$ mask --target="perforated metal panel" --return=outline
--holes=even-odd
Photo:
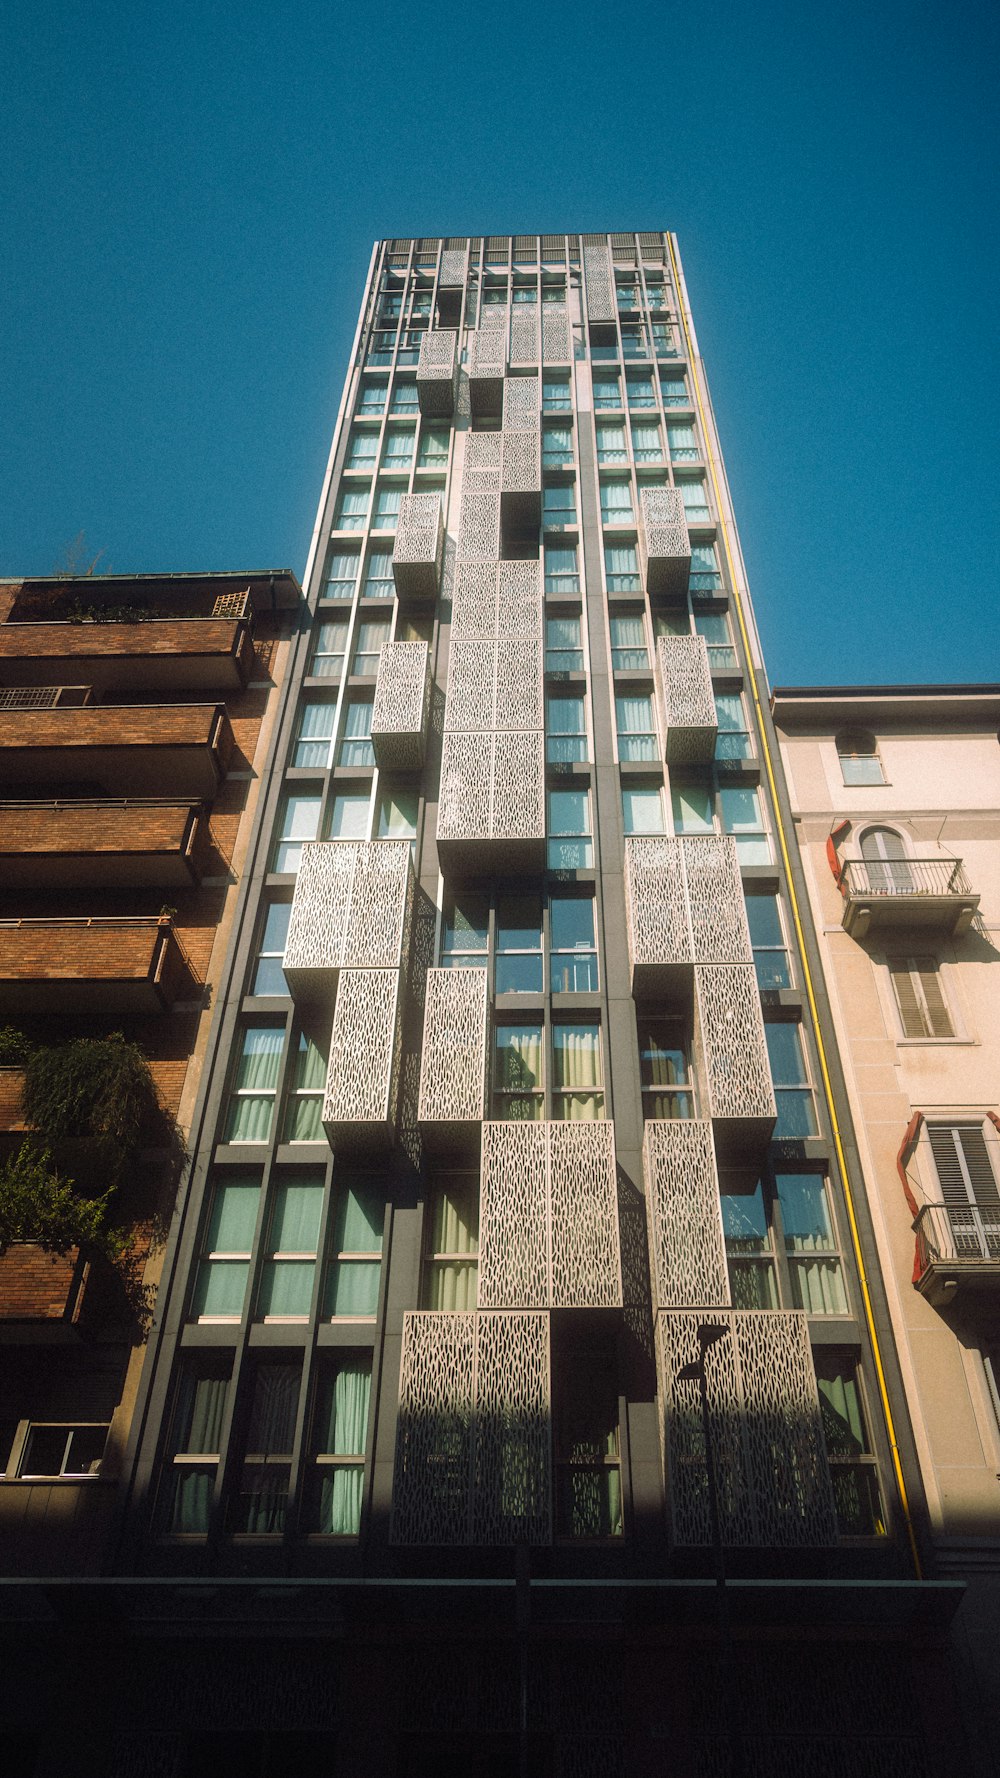
[[[543,360],[546,365],[564,365],[572,359],[572,343],[568,311],[564,307],[546,303],[542,308],[542,336]]]
[[[401,599],[435,600],[440,586],[444,547],[444,531],[439,492],[402,496],[393,554],[393,572],[397,596]]]
[[[541,565],[538,560],[505,560],[498,563],[460,562],[457,569],[452,612],[452,641],[532,638],[540,643],[542,636],[542,598]],[[498,434],[473,435],[499,438]]]
[[[582,251],[584,279],[588,318],[590,322],[605,322],[616,320],[615,294],[610,251],[607,241],[603,238],[590,244],[585,240]]]
[[[437,840],[443,863],[455,855],[455,847],[491,840],[493,737],[491,733],[446,732],[443,744],[437,831]]]
[[[487,1122],[483,1127],[482,1177],[480,1211],[479,1308],[621,1308],[622,1294],[614,1130],[611,1122]]]
[[[663,594],[678,595],[685,593],[689,582],[691,553],[684,507],[680,493],[674,488],[643,488],[640,494],[642,521],[642,539],[645,561],[647,592],[652,596]]]
[[[371,742],[379,768],[413,771],[423,765],[431,687],[428,643],[419,641],[387,643],[381,650],[372,713]]]
[[[682,1378],[680,1372],[699,1362],[698,1325],[704,1319],[728,1329],[704,1354],[709,1413],[723,1540],[730,1545],[769,1547],[833,1545],[837,1539],[836,1519],[805,1314],[797,1311],[664,1311],[657,1318],[661,1394],[664,1408],[667,1481],[676,1543],[707,1546],[712,1538],[698,1377]]]
[[[503,560],[499,567],[497,602],[497,636],[506,638],[534,637],[541,641],[543,615],[541,561],[529,560]]]
[[[523,366],[539,364],[540,348],[538,309],[536,305],[521,304],[513,306],[510,323],[510,347],[509,358],[511,366]]]
[[[497,632],[497,564],[489,562],[460,562],[457,568],[453,599],[451,637],[453,651],[456,642],[472,640],[492,640]],[[470,437],[499,436],[473,433]]]
[[[442,250],[439,275],[439,287],[444,288],[461,287],[465,285],[468,256],[467,249],[446,249]]]
[[[503,432],[536,432],[540,430],[541,386],[539,376],[516,376],[505,379],[503,394]]]
[[[499,306],[482,308],[478,328],[469,333],[468,376],[472,413],[477,414],[495,410],[499,404],[507,359],[507,308]]]
[[[297,1000],[330,999],[335,989],[337,970],[354,965],[397,969],[405,963],[412,910],[413,876],[408,841],[385,840],[366,842],[310,842],[304,845],[293,899],[283,966],[292,994]]]
[[[531,1313],[455,1314],[408,1312],[404,1320],[390,1541],[398,1545],[480,1544],[485,1545],[546,1544],[551,1541],[551,1468],[549,1450],[551,1409],[548,1317]]]
[[[499,625],[501,638],[495,645],[495,705],[494,726],[499,730],[542,730],[544,721],[543,653],[541,639],[538,635],[526,637],[506,636]]]
[[[706,643],[702,636],[661,636],[657,643],[657,660],[662,701],[665,756],[669,763],[707,762],[713,758],[716,744],[717,720]]]
[[[417,387],[420,412],[427,417],[450,418],[454,412],[459,370],[458,335],[454,330],[431,330],[422,332],[417,371]]]
[[[493,782],[491,828],[493,840],[526,841],[528,846],[512,850],[509,855],[512,865],[534,863],[536,868],[540,865],[544,849],[545,821],[545,793],[544,736],[540,731],[496,734],[494,740]],[[500,848],[499,859],[505,857],[505,850]]]
[[[731,1301],[721,1211],[721,1203],[711,1125],[706,1119],[647,1120],[644,1127],[643,1160],[652,1269],[654,1309],[729,1306]]]
[[[544,852],[544,737],[541,731],[481,734],[446,731],[444,737],[437,836],[441,864],[448,871],[478,869],[489,871],[502,865],[509,870],[540,868]]]
[[[459,640],[452,643],[448,671],[448,684],[445,711],[445,731],[488,732],[494,728],[496,666],[496,642],[483,640]]]
[[[777,1115],[765,1038],[759,990],[752,964],[695,966],[695,994],[708,1109],[719,1137],[729,1135],[757,1142],[768,1140]]]
[[[642,998],[675,991],[690,979],[693,956],[680,841],[666,836],[635,836],[625,840],[625,873],[624,880],[626,924],[633,994]]]
[[[500,491],[466,489],[462,492],[457,553],[459,562],[498,562],[500,553]]]
[[[488,1024],[488,971],[480,968],[430,968],[426,975],[425,1006],[421,1057],[418,1120],[425,1135],[444,1136],[468,1132],[484,1118]]]
[[[502,435],[499,431],[481,431],[466,433],[463,478],[463,491],[468,492],[494,492],[499,490]]]
[[[323,1107],[323,1121],[330,1144],[336,1153],[391,1143],[395,1128],[399,1084],[402,977],[398,969],[346,969],[341,970],[334,1014],[328,1074]]]
[[[735,839],[729,836],[707,835],[682,838],[680,842],[693,944],[695,963],[750,963],[753,957],[740,869]]]
[[[541,438],[538,432],[505,432],[503,438],[501,481],[501,510],[503,524],[508,531],[525,532],[536,531],[541,519]]]

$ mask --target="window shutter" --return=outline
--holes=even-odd
[[[910,969],[909,958],[894,958],[889,960],[890,976],[905,1036],[918,1038],[926,1035],[923,1013],[918,999]]]
[[[942,989],[937,959],[930,956],[888,958],[890,974],[905,1037],[953,1037],[954,1030]]]
[[[928,1133],[945,1205],[965,1206],[972,1202],[995,1215],[1000,1205],[1000,1195],[981,1123],[957,1125],[930,1125]]]
[[[917,976],[925,1004],[926,1021],[929,1035],[936,1037],[952,1037],[954,1033],[950,1015],[943,996],[937,962],[930,958],[911,959],[913,970]]]

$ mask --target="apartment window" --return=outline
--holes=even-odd
[[[292,765],[298,768],[324,768],[328,763],[334,726],[335,706],[332,702],[308,702],[300,709],[298,735],[293,752]]]
[[[873,1451],[857,1364],[855,1358],[819,1347],[813,1351],[822,1420],[840,1533],[844,1536],[885,1536],[885,1517],[880,1495],[876,1458]]]
[[[550,985],[552,993],[583,993],[596,992],[598,987],[598,969],[594,917],[594,900],[589,897],[551,897],[549,906]]]
[[[792,983],[788,951],[786,945],[778,899],[774,894],[754,895],[746,897],[746,908],[758,984],[761,990],[776,990],[790,987]]]
[[[738,859],[744,866],[771,863],[771,843],[765,827],[759,791],[753,787],[723,786],[718,793],[723,832],[735,836]]]
[[[464,892],[446,908],[441,945],[441,965],[448,967],[484,967],[488,961],[489,931],[489,898],[474,892]]]
[[[586,1345],[566,1353],[558,1365],[554,1404],[555,1412],[554,1441],[557,1537],[575,1540],[602,1541],[623,1536],[618,1394],[612,1352],[608,1347]]]
[[[370,483],[363,483],[344,485],[341,490],[334,520],[334,529],[342,531],[358,531],[363,529],[368,508],[370,492]]]
[[[255,996],[288,996],[289,990],[282,968],[291,910],[291,902],[272,901],[266,905],[261,933],[258,940],[257,959],[250,992]]]
[[[691,566],[689,580],[689,586],[692,594],[703,594],[722,590],[722,580],[715,545],[691,543]]]
[[[602,524],[607,527],[634,527],[635,520],[633,510],[631,481],[623,479],[602,479],[600,485],[600,495]]]
[[[600,1032],[598,1024],[565,1023],[556,1022],[553,1026],[552,1114],[555,1119],[567,1121],[591,1121],[605,1118]]]
[[[566,301],[566,284],[564,278],[549,281],[548,277],[543,274],[542,303],[546,305],[555,305],[564,306]]]
[[[613,672],[648,670],[649,660],[643,617],[639,613],[632,615],[610,617],[611,655]]]
[[[732,1299],[735,1307],[746,1310],[775,1309],[779,1304],[771,1228],[765,1205],[763,1182],[758,1178],[751,1180],[740,1174],[722,1176],[720,1183],[722,1218]]]
[[[477,1298],[479,1215],[479,1191],[477,1177],[457,1176],[434,1182],[429,1186],[424,1213],[425,1236],[422,1305],[427,1310],[458,1312],[476,1309]]]
[[[596,430],[598,463],[603,464],[624,464],[628,462],[628,452],[624,425],[620,423],[599,423]]]
[[[412,316],[414,325],[404,330],[401,337],[397,363],[401,365],[416,365],[419,361],[420,349],[423,333],[427,326],[426,320]]]
[[[542,458],[543,466],[548,468],[573,467],[573,434],[571,425],[561,426],[548,425],[543,428],[542,443]]]
[[[615,703],[619,758],[622,763],[641,761],[656,761],[658,754],[657,738],[651,698],[646,692],[632,695],[616,695]]]
[[[372,717],[372,704],[370,700],[352,699],[347,703],[343,734],[338,755],[338,765],[343,766],[374,766],[375,758],[370,738]]]
[[[370,338],[366,358],[366,362],[371,365],[387,365],[391,364],[396,337],[395,329],[385,329],[372,332]]]
[[[660,375],[660,385],[664,408],[685,408],[691,405],[684,378]]]
[[[57,1424],[33,1423],[28,1427],[17,1468],[18,1479],[40,1479],[71,1478],[77,1480],[99,1475],[109,1429],[108,1423]]]
[[[962,1257],[1000,1259],[1000,1194],[989,1147],[996,1149],[996,1134],[991,1124],[989,1146],[982,1121],[928,1125],[928,1136],[956,1255]]]
[[[650,310],[658,310],[665,307],[665,293],[663,280],[647,273],[646,280],[647,303]]]
[[[359,414],[378,416],[383,414],[385,407],[387,391],[387,382],[381,379],[376,380],[366,380],[362,385],[358,410]]]
[[[622,322],[621,327],[621,344],[622,356],[625,361],[647,358],[646,327],[640,322]]]
[[[385,322],[398,319],[402,311],[402,292],[384,292],[381,297],[379,308],[379,318],[381,322]]]
[[[305,1525],[310,1532],[327,1536],[355,1536],[359,1533],[363,1493],[364,1469],[371,1396],[371,1356],[366,1354],[348,1353],[334,1360],[324,1354],[317,1385],[309,1439],[310,1465],[306,1483],[307,1499]]]
[[[368,837],[370,813],[370,796],[366,793],[349,792],[339,794],[333,799],[328,838],[340,840],[364,840]]]
[[[694,836],[714,833],[715,825],[712,792],[703,785],[676,783],[672,786],[671,798],[674,833],[679,836]]]
[[[888,960],[889,972],[903,1033],[906,1038],[949,1038],[956,1035],[943,992],[938,961],[935,957],[926,955],[891,956]]]
[[[575,488],[572,482],[547,485],[543,488],[542,521],[544,528],[573,527],[576,523]]]
[[[577,549],[575,545],[561,547],[547,546],[544,553],[545,589],[546,594],[579,593],[580,588]]]
[[[766,1023],[765,1034],[778,1112],[777,1122],[774,1133],[775,1139],[802,1139],[815,1136],[818,1128],[813,1093],[809,1083],[800,1026],[790,1023]]]
[[[594,407],[596,411],[614,410],[622,407],[620,378],[616,376],[594,376],[593,391]]]
[[[395,585],[392,567],[392,550],[372,550],[369,555],[367,571],[362,593],[363,598],[393,598],[395,594]]]
[[[746,725],[746,715],[741,695],[737,693],[716,693],[714,699],[718,729],[714,756],[721,762],[751,758],[753,752],[750,733]]]
[[[419,404],[416,382],[411,380],[399,380],[394,387],[390,409],[391,416],[395,417],[418,414]]]
[[[533,284],[520,284],[516,283],[512,293],[512,299],[514,304],[537,304],[538,298],[537,287]]]
[[[208,1529],[221,1448],[232,1360],[228,1354],[208,1352],[187,1356],[177,1379],[168,1442],[165,1471],[161,1479],[158,1518],[162,1529],[175,1534],[205,1534]]]
[[[321,1173],[293,1174],[285,1172],[277,1175],[273,1188],[264,1260],[258,1294],[257,1315],[265,1321],[302,1322],[309,1318],[317,1263],[324,1188]]]
[[[552,791],[548,795],[548,836],[547,851],[549,868],[555,870],[589,869],[593,867],[593,848],[590,822],[589,791],[581,789]]]
[[[656,407],[656,398],[652,377],[643,375],[628,375],[626,379],[627,402],[630,410],[638,410]]]
[[[851,786],[881,785],[886,781],[874,735],[867,731],[859,730],[848,730],[837,735],[836,744],[844,784]]]
[[[358,573],[360,559],[358,548],[335,552],[330,559],[324,597],[332,599],[349,600],[353,599]]]
[[[326,1140],[322,1120],[322,1111],[327,1072],[327,1061],[322,1051],[304,1033],[300,1033],[292,1058],[291,1081],[286,1094],[283,1142],[322,1142]]]
[[[316,838],[321,804],[321,796],[288,794],[284,800],[278,827],[273,864],[275,873],[292,874],[299,868],[303,844]]]
[[[639,1057],[644,1119],[663,1119],[690,1118],[695,1115],[695,1100],[686,1027],[678,1018],[648,1017],[640,1015],[638,1019]]]
[[[542,406],[544,413],[572,411],[572,401],[568,378],[545,378],[543,381]]]
[[[217,1173],[213,1183],[210,1211],[203,1235],[201,1253],[195,1280],[191,1312],[194,1319],[207,1322],[239,1322],[243,1311],[260,1196],[260,1175],[255,1171]]]
[[[396,487],[381,486],[377,488],[371,522],[373,530],[380,531],[396,530],[402,501],[402,490]]]
[[[635,461],[639,463],[662,460],[663,456],[662,440],[658,423],[646,424],[633,423],[632,428],[632,445]]]
[[[343,671],[348,628],[346,621],[338,621],[320,623],[317,629],[309,671],[312,676],[340,679]]]
[[[708,523],[710,519],[710,511],[707,498],[707,486],[703,478],[679,480],[674,483],[681,495],[685,510],[685,516],[688,523]]]
[[[388,618],[362,620],[358,626],[352,672],[359,676],[377,676],[381,651],[388,641],[390,625]]]
[[[609,595],[617,595],[641,592],[642,586],[639,572],[637,552],[634,544],[605,545],[604,555],[607,591]]]
[[[674,463],[697,461],[700,454],[694,429],[691,425],[670,424],[667,428],[667,432],[670,460]]]
[[[665,828],[662,791],[658,786],[650,787],[622,787],[623,828],[626,836],[635,836],[665,833]]]
[[[582,672],[584,668],[580,617],[569,617],[547,618],[545,628],[545,669],[550,673]],[[550,590],[548,583],[548,551],[546,557],[546,591]]]
[[[495,991],[499,995],[510,993],[541,993],[543,989],[542,924],[541,902],[537,895],[500,897],[497,904],[496,933]]]
[[[637,313],[639,306],[639,296],[634,282],[627,282],[617,281],[616,286],[617,305],[619,313],[630,314]]]
[[[562,764],[576,762],[585,762],[589,757],[584,696],[553,694],[546,697],[546,757],[550,763]]]
[[[652,321],[651,328],[654,355],[659,359],[677,356],[677,352],[672,328],[667,321]]]
[[[418,467],[424,468],[433,467],[444,468],[447,464],[450,445],[450,430],[446,427],[429,427],[425,425],[421,430]]]
[[[507,302],[507,284],[504,280],[500,282],[487,284],[483,293],[483,306],[505,306]]]
[[[706,641],[710,673],[737,669],[737,656],[732,644],[728,618],[724,612],[696,612],[694,616],[694,632]]]
[[[419,799],[417,791],[397,790],[382,796],[379,806],[378,835],[379,839],[401,839],[414,840],[416,836]]]
[[[358,429],[351,434],[345,468],[352,470],[374,470],[377,458],[378,434],[376,430]]]
[[[840,1315],[849,1312],[838,1245],[834,1230],[827,1181],[821,1173],[782,1173],[777,1174],[775,1183],[793,1307],[820,1315]]]
[[[542,1072],[543,1031],[540,1024],[534,1023],[499,1021],[494,1025],[494,1114],[497,1118],[512,1121],[537,1121],[544,1117],[544,1098]]]
[[[254,1024],[244,1027],[235,1066],[224,1141],[265,1143],[270,1137],[284,1037],[284,1027],[275,1025]]]
[[[386,1195],[372,1183],[361,1178],[347,1183],[341,1179],[335,1211],[332,1244],[326,1277],[323,1313],[329,1319],[369,1320],[376,1317],[380,1282]]]
[[[416,431],[415,427],[391,427],[386,432],[383,453],[383,468],[389,471],[407,469],[412,465],[415,447]]]
[[[250,1392],[249,1413],[228,1504],[227,1527],[231,1532],[275,1536],[284,1531],[290,1482],[295,1425],[301,1378],[301,1361],[260,1361],[253,1366],[248,1380]]]

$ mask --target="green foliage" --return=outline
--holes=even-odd
[[[0,1027],[0,1066],[24,1068],[35,1048],[35,1043],[14,1026]]]
[[[23,1104],[26,1120],[43,1134],[46,1142],[52,1144],[76,1138],[93,1138],[107,1148],[117,1171],[135,1150],[158,1113],[155,1089],[147,1062],[138,1046],[116,1033],[104,1039],[80,1038],[61,1045],[39,1047],[27,1058]]]
[[[33,1242],[49,1252],[63,1254],[77,1245],[104,1253],[114,1263],[120,1262],[126,1239],[106,1226],[111,1191],[94,1200],[78,1197],[71,1181],[57,1174],[48,1151],[27,1139],[16,1154],[0,1163],[0,1255],[14,1242]]]

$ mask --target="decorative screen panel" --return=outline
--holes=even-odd
[[[352,1135],[388,1135],[395,1121],[399,1074],[401,973],[398,969],[343,969],[340,976],[333,1022],[329,1067],[322,1117],[333,1148],[348,1144]]]
[[[462,732],[489,732],[494,726],[496,655],[497,644],[493,641],[477,640],[468,641],[461,640],[453,642],[450,653],[444,730]]]
[[[492,782],[492,736],[488,734],[454,733],[445,732],[443,745],[437,833],[439,842],[489,839],[490,835]]]
[[[484,1118],[488,1016],[487,969],[472,968],[432,968],[427,971],[418,1117],[420,1124],[456,1124],[480,1122]]]
[[[654,1289],[654,1308],[730,1306],[730,1293],[714,1145],[710,1123],[704,1119],[647,1120],[644,1131],[643,1160]]]
[[[500,553],[500,491],[478,491],[466,489],[462,493],[457,555],[460,562],[498,562]]]
[[[695,967],[696,998],[710,1109],[712,1119],[773,1126],[776,1108],[766,1045],[759,991],[752,963]]]
[[[439,278],[439,287],[444,288],[462,287],[465,283],[468,253],[466,249],[443,249],[441,256]]]
[[[542,639],[542,592],[541,563],[537,560],[505,560],[500,563],[497,599],[497,636],[508,638],[533,636]]]
[[[693,957],[679,840],[664,836],[626,837],[624,886],[628,945],[634,992],[645,992],[668,986],[678,975],[690,969]]]
[[[499,431],[469,431],[465,437],[465,451],[463,477],[463,488],[467,491],[495,491],[499,489],[500,479],[502,435]]]
[[[354,872],[359,847],[355,842],[308,842],[303,845],[289,922],[284,961],[285,970],[293,972],[340,969],[343,959],[344,940],[347,929]]]
[[[429,330],[422,333],[417,370],[418,401],[421,413],[429,417],[450,417],[454,410],[458,367],[457,332],[448,330]]]
[[[393,571],[397,593],[401,597],[436,598],[440,583],[443,559],[444,535],[440,494],[434,493],[402,495],[393,555]]]
[[[647,590],[652,595],[659,593],[684,593],[687,589],[690,570],[690,545],[684,506],[680,493],[675,488],[643,488],[641,492],[642,525],[646,560]]]
[[[508,1122],[484,1123],[480,1212],[479,1308],[622,1307],[622,1294],[614,1133],[611,1122]]]
[[[476,1394],[472,1542],[477,1546],[530,1544],[543,1545],[551,1542],[551,1488],[550,1455],[551,1406],[548,1317],[542,1314],[494,1314],[477,1316],[477,1390]]]
[[[471,1313],[409,1313],[405,1314],[393,1489],[391,1541],[399,1545],[462,1545],[469,1541],[473,1453],[473,1406],[475,1394],[476,1316]]]
[[[548,1124],[540,1122],[495,1121],[483,1123],[478,1296],[480,1309],[547,1308],[551,1300],[548,1197]]]
[[[507,338],[507,317],[505,308],[498,307],[494,309],[487,308],[482,311],[478,328],[470,333],[469,370],[470,381],[493,381],[503,378],[506,368]]]
[[[583,246],[583,266],[589,322],[606,322],[616,320],[616,305],[610,251],[606,240],[598,243]]]
[[[546,303],[542,308],[542,332],[543,360],[546,365],[568,363],[571,357],[571,336],[568,311],[560,306]]]
[[[417,769],[423,764],[430,695],[429,649],[426,641],[389,643],[383,646],[380,655],[372,715],[371,738],[377,764],[388,769]]]
[[[539,376],[516,376],[505,379],[503,397],[503,432],[538,432],[540,427],[541,388]]]
[[[537,636],[528,638],[503,638],[496,643],[496,693],[494,726],[499,730],[542,730],[544,723],[543,657],[541,638]]]
[[[510,330],[510,366],[538,365],[539,360],[539,326],[537,305],[514,305],[511,315]]]
[[[499,733],[495,736],[491,828],[492,837],[497,840],[544,840],[545,822],[544,735],[539,731],[523,733]]]
[[[717,728],[717,720],[706,643],[701,636],[675,637],[659,637],[657,645],[658,664],[664,713],[666,757],[672,763],[711,759],[714,752]]]
[[[551,1214],[551,1307],[621,1308],[622,1302],[621,1260],[619,1245],[616,1162],[613,1123],[605,1121],[581,1122],[552,1122],[547,1125],[549,1140],[549,1183]]]
[[[501,483],[501,493],[507,495],[541,494],[541,465],[540,432],[506,432],[502,434],[503,443]]]
[[[490,562],[461,562],[457,570],[453,603],[451,637],[453,646],[458,641],[495,639],[497,631],[497,564]],[[483,434],[469,436],[489,436]]]
[[[407,965],[414,882],[409,842],[405,840],[379,840],[358,845],[343,951],[344,965],[357,968],[395,970]]]
[[[684,866],[695,963],[752,963],[752,952],[740,869],[735,839],[729,836],[708,835],[683,838],[680,843]]]

